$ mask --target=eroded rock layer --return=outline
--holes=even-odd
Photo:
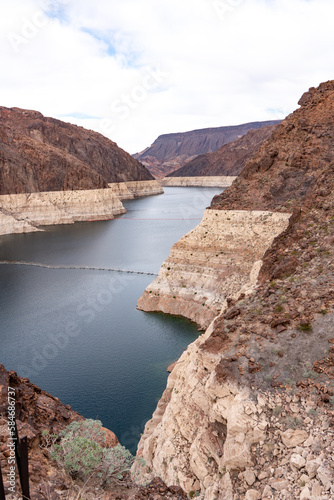
[[[196,176],[192,177],[166,177],[160,181],[161,185],[165,187],[202,187],[229,187],[236,178],[237,177],[229,176],[230,177],[222,176]]]
[[[163,264],[157,278],[147,288],[136,306],[143,311],[160,311],[171,314],[185,316],[198,324],[202,329],[207,327],[215,316],[219,313],[226,298],[233,298],[236,293],[250,289],[256,282],[264,252],[271,244],[274,238],[287,227],[290,215],[270,212],[261,212],[206,210],[202,222],[173,246],[168,258]]]
[[[25,194],[0,195],[0,234],[30,232],[38,230],[37,226],[63,224],[68,224],[80,221],[112,220],[115,215],[119,215],[126,212],[121,200],[164,193],[158,182],[154,181],[134,181],[109,184],[109,188],[97,190],[83,190],[48,192]]]
[[[127,212],[119,199],[111,189],[96,190],[65,191],[10,195],[4,195],[0,196],[0,211],[4,214],[13,218],[12,227],[10,227],[10,220],[4,227],[2,234],[6,232],[21,232],[19,222],[28,224],[31,226],[38,226],[60,224],[69,224],[79,221],[112,219],[115,215]],[[27,231],[29,227],[23,226]],[[0,225],[0,232],[3,230]]]
[[[213,200],[212,209],[233,212],[262,210],[288,214],[292,212],[287,229],[277,236],[265,252],[256,288],[248,295],[241,294],[237,299],[227,300],[222,310],[203,335],[187,349],[170,375],[167,388],[139,443],[138,454],[145,458],[147,475],[159,473],[165,481],[179,482],[189,494],[206,500],[297,499],[332,499],[334,494],[334,320],[334,268],[333,253],[334,231],[334,80],[309,90],[299,101],[300,107],[277,127],[272,136],[248,162],[237,180],[219,196]]]
[[[109,186],[118,197],[121,200],[138,198],[139,197],[153,195],[162,194],[163,190],[160,184],[155,180],[148,181],[132,181],[117,183],[110,183]]]

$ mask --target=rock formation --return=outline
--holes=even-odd
[[[259,129],[268,125],[274,125],[279,123],[279,121],[267,121],[265,122],[254,122],[235,126],[231,126],[203,129],[182,133],[165,134],[158,137],[154,143],[143,151],[133,156],[139,160],[145,165],[156,178],[161,178],[165,177],[171,172],[183,166],[186,162],[191,160],[197,156],[216,151],[224,145],[239,138],[248,132],[253,129]]]
[[[143,165],[117,146],[114,142],[96,132],[51,118],[46,118],[40,112],[13,108],[0,107],[0,194],[10,194],[70,190],[102,189],[114,182],[154,180],[152,176]]]
[[[235,179],[237,177],[231,176],[198,176],[193,177],[166,177],[159,181],[162,186],[167,187],[216,187],[229,187]]]
[[[0,450],[1,468],[4,478],[10,467],[8,460],[10,450],[8,446],[8,388],[11,387],[11,395],[15,401],[16,424],[20,438],[27,436],[29,449],[30,490],[33,498],[47,498],[47,492],[63,488],[69,489],[70,483],[70,477],[66,480],[61,471],[56,469],[50,461],[47,450],[40,446],[43,442],[43,431],[57,434],[73,421],[84,420],[81,415],[72,410],[70,406],[62,404],[59,400],[31,383],[26,379],[17,376],[15,372],[5,370],[4,366],[0,364],[0,414],[1,444]],[[116,435],[105,429],[106,437],[110,447],[115,446],[118,442]],[[16,491],[20,492],[20,486],[18,480],[18,476],[16,472]]]
[[[0,107],[0,234],[35,231],[42,225],[72,223],[78,221],[111,219],[116,215],[124,213],[125,209],[120,200],[149,195],[163,193],[162,188],[142,164],[133,158],[110,140],[95,132],[50,118],[45,118],[41,113],[14,108]]]
[[[240,211],[253,214],[258,210],[289,218],[288,227],[257,257],[263,261],[255,289],[248,295],[241,290],[221,304],[222,309],[203,335],[184,352],[169,377],[167,387],[152,418],[147,424],[137,451],[146,461],[145,473],[149,476],[159,474],[163,480],[179,484],[190,494],[206,500],[277,499],[332,499],[334,494],[334,439],[334,382],[334,265],[333,261],[334,221],[334,80],[309,90],[299,101],[300,107],[277,127],[272,136],[248,162],[237,180],[212,202],[212,214],[221,211],[230,212],[230,220]],[[180,243],[177,258],[186,260],[188,249],[183,238]],[[182,290],[174,288],[174,296],[182,295]],[[230,237],[225,235],[225,247],[227,251]],[[216,246],[220,244],[220,231],[216,237]],[[201,246],[198,255],[201,262],[202,252]],[[219,280],[223,289],[226,280]],[[192,259],[197,260],[194,248]]]
[[[19,498],[20,488],[18,470],[15,470],[15,487],[16,494],[11,495],[7,475],[11,465],[9,461],[11,452],[8,439],[10,435],[9,428],[9,415],[11,408],[15,408],[15,418],[20,439],[26,436],[28,442],[29,482],[31,498],[45,500],[64,498],[74,498],[106,500],[117,499],[128,500],[151,498],[162,500],[167,497],[179,500],[187,497],[180,487],[176,486],[167,487],[160,478],[156,478],[146,487],[139,487],[132,483],[128,478],[115,484],[97,488],[91,480],[83,483],[67,475],[64,470],[57,467],[56,462],[50,459],[50,453],[43,432],[59,435],[71,422],[85,420],[80,414],[72,410],[70,406],[62,404],[59,400],[33,384],[28,379],[19,377],[15,372],[6,370],[0,363],[0,456],[1,470],[7,498]],[[119,443],[114,433],[103,427],[104,441],[98,443],[110,449]],[[11,404],[15,400],[15,405],[9,404],[9,395]]]
[[[170,173],[167,177],[188,177],[211,176],[238,176],[244,167],[248,159],[256,153],[264,141],[270,137],[276,127],[273,125],[251,130],[238,139],[223,146],[215,152],[200,155],[189,161],[181,168]]]
[[[270,247],[274,238],[287,227],[290,215],[270,212],[206,210],[202,222],[194,229],[181,238],[172,248],[169,257],[163,264],[157,278],[147,288],[138,302],[138,308],[145,311],[160,311],[171,314],[184,316],[195,322],[203,329],[207,328],[211,322],[219,313],[226,299],[251,290],[255,284],[262,263],[261,259],[265,249]]]

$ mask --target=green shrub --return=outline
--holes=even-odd
[[[100,480],[101,485],[103,486],[112,479],[123,479],[125,475],[130,469],[135,459],[126,448],[119,444],[112,448],[107,448],[103,447],[105,440],[105,432],[101,430],[102,424],[100,421],[90,419],[80,422],[73,422],[63,431],[59,434],[57,441],[52,444],[50,451],[51,458],[55,460],[69,474],[74,478],[87,479],[92,475]]]

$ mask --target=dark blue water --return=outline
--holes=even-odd
[[[76,410],[87,418],[98,418],[119,437],[120,441],[134,452],[145,423],[151,416],[166,384],[166,369],[198,335],[197,328],[189,321],[161,314],[149,314],[136,310],[137,299],[154,277],[142,275],[89,270],[51,269],[12,265],[0,265],[0,361],[7,369],[16,371]],[[49,227],[45,232],[0,237],[0,260],[39,262],[47,264],[78,265],[127,269],[157,273],[163,260],[168,256],[170,248],[180,237],[200,222],[205,208],[221,189],[211,188],[165,188],[165,194],[125,202],[128,213],[111,221]]]

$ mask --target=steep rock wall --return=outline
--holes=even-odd
[[[166,177],[160,181],[161,185],[165,187],[193,187],[227,187],[231,186],[236,177],[232,176],[199,176],[195,177]]]
[[[37,231],[37,226],[73,223],[79,221],[102,220],[111,219],[115,216],[126,212],[121,200],[164,193],[157,181],[131,181],[127,182],[109,184],[109,188],[97,190],[86,190],[47,192],[25,194],[13,194],[0,196],[0,234],[7,234]]]
[[[326,401],[327,388],[323,386],[317,396],[310,397],[306,391],[280,393],[269,390],[254,390],[251,384],[240,384],[231,376],[233,360],[229,349],[215,354],[205,349],[205,344],[214,330],[213,323],[204,334],[188,347],[179,360],[168,379],[167,387],[151,420],[147,423],[136,453],[144,459],[143,465],[138,462],[132,471],[150,478],[156,473],[168,484],[179,484],[186,492],[203,500],[231,500],[308,499],[331,499],[334,492],[334,465],[332,460],[334,449],[332,422],[333,414],[323,402],[321,411],[317,402],[322,391],[322,400]],[[319,317],[314,326],[314,345],[318,336],[325,335],[328,339],[334,334],[333,315],[327,318]],[[296,331],[290,331],[289,335],[296,350],[301,341],[296,338]],[[252,362],[242,351],[238,359],[244,358],[251,366]],[[313,383],[313,393],[317,394],[317,383]]]
[[[90,190],[68,191],[33,193],[29,194],[5,195],[0,196],[0,211],[4,214],[13,218],[13,230],[17,225],[17,220],[33,226],[38,226],[60,224],[69,224],[79,221],[112,219],[116,215],[127,212],[121,202],[111,189],[102,189],[100,190]],[[25,226],[27,231],[30,226]],[[0,232],[4,234],[1,227]],[[6,232],[10,232],[7,227]]]
[[[251,288],[256,282],[261,265],[261,259],[265,251],[271,244],[274,238],[287,227],[290,214],[264,212],[206,210],[202,222],[194,229],[181,238],[172,248],[168,259],[163,263],[158,276],[147,288],[138,301],[137,308],[146,311],[157,311],[186,317],[197,323],[204,330],[219,313],[225,300]]]

